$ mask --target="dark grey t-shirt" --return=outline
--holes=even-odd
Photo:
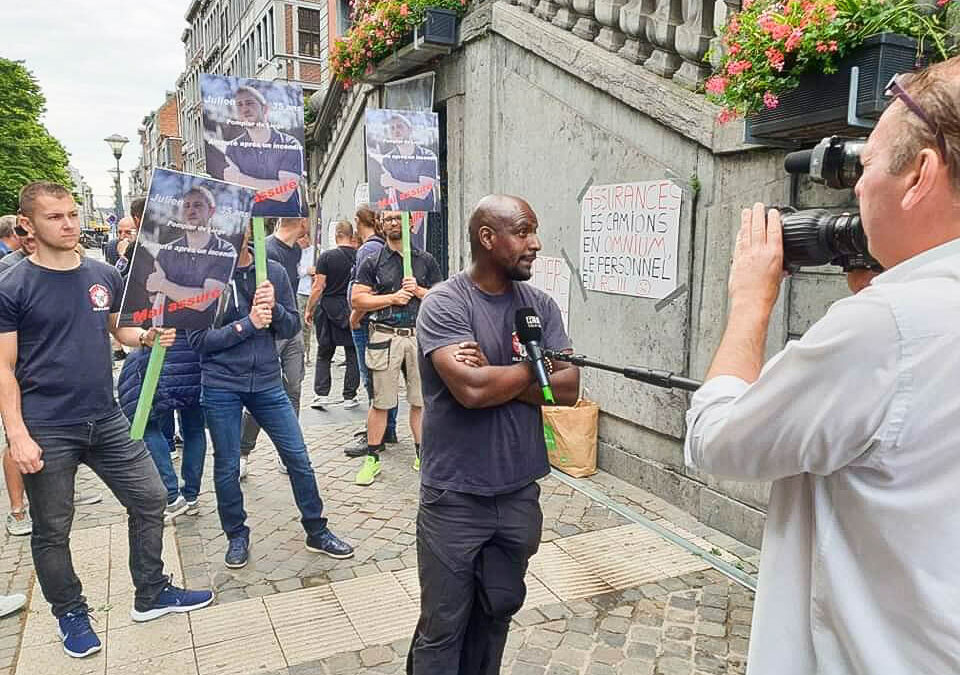
[[[302,250],[298,245],[290,246],[280,240],[274,235],[270,235],[265,240],[265,246],[267,257],[281,264],[286,272],[291,285],[291,290],[295,295],[299,280],[298,268],[302,255]]]
[[[515,282],[511,290],[500,296],[487,295],[475,287],[466,273],[460,273],[433,289],[422,304],[417,323],[417,333],[424,408],[422,428],[422,483],[430,487],[487,496],[513,492],[546,475],[549,469],[540,408],[516,400],[494,408],[466,409],[458,403],[436,371],[429,356],[437,349],[469,340],[478,342],[491,365],[504,366],[523,360],[523,351],[515,335],[514,326],[516,309],[532,306],[543,323],[543,347],[555,350],[569,349],[571,345],[563,326],[560,310],[554,301],[542,291],[527,283]]]

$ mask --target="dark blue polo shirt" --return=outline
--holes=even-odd
[[[438,159],[435,153],[428,149],[420,146],[415,146],[413,155],[407,156],[402,155],[399,149],[395,148],[386,154],[383,159],[382,166],[387,171],[396,179],[406,183],[419,184],[421,176],[427,176],[436,179],[438,175]],[[432,190],[422,198],[412,198],[401,199],[396,210],[429,212],[438,210],[435,198],[436,191]]]
[[[225,153],[228,159],[234,163],[241,172],[253,178],[265,180],[278,180],[280,170],[295,174],[298,179],[303,175],[303,147],[295,137],[271,129],[271,139],[266,143],[258,143],[252,140],[246,131],[228,144]],[[252,216],[295,217],[302,216],[299,192],[295,192],[288,201],[265,200],[254,203]]]
[[[190,249],[185,236],[167,244],[158,252],[156,260],[170,282],[186,287],[197,288],[197,295],[202,294],[205,282],[209,279],[213,279],[226,285],[230,282],[237,254],[233,244],[212,233],[206,245],[198,249]],[[186,329],[199,329],[212,327],[216,314],[218,303],[214,302],[202,312],[186,305],[175,312],[180,315],[174,322],[172,312],[165,313],[164,317],[166,325]]]

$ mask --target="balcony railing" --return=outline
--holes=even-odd
[[[717,39],[718,31],[724,24],[729,12],[739,11],[741,0],[503,0],[532,13],[537,17],[620,56],[626,60],[692,90],[697,88],[709,74],[709,66],[702,59]]]

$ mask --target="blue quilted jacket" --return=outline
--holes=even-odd
[[[151,418],[169,411],[199,405],[201,377],[199,356],[192,349],[187,342],[184,331],[178,331],[175,342],[167,351],[151,410]],[[133,351],[127,357],[120,373],[118,385],[118,399],[125,415],[131,420],[134,416],[151,350],[145,348]]]

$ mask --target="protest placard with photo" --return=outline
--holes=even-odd
[[[440,182],[438,152],[439,144],[439,116],[433,112],[380,109],[368,109],[365,114],[367,169],[371,208],[379,211],[438,212],[440,205]]]
[[[214,178],[251,187],[258,192],[252,215],[259,217],[306,217],[304,145],[304,113],[302,87],[293,84],[207,74],[200,74],[200,85],[203,104],[203,131],[207,173]]]
[[[122,301],[120,326],[154,326],[192,330],[208,328],[213,325],[232,275],[250,218],[256,192],[250,188],[164,169],[155,169],[152,178]]]

